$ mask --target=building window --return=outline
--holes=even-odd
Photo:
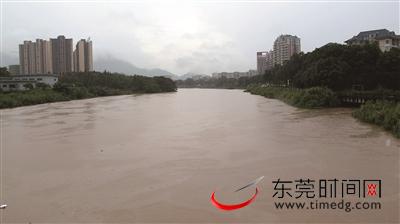
[[[5,84],[1,87],[6,88],[8,86]]]
[[[16,88],[16,85],[14,84],[10,84],[9,87],[12,88]]]
[[[41,78],[37,78],[37,80],[41,81],[43,79]]]
[[[386,44],[389,44],[389,40],[386,40]]]

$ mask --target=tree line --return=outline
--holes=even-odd
[[[170,79],[162,76],[152,77],[141,76],[137,75],[129,76],[122,74],[103,71],[105,72],[90,72],[70,73],[64,74],[60,77],[58,82],[55,86],[55,90],[63,91],[69,88],[74,88],[81,87],[86,89],[91,93],[97,96],[108,95],[117,95],[112,92],[121,93],[149,93],[168,92],[172,92],[177,90],[175,83]]]
[[[72,73],[64,74],[59,77],[59,81],[55,84],[53,88],[45,84],[41,83],[36,84],[36,89],[31,85],[25,85],[29,90],[24,91],[0,92],[0,108],[7,108],[44,103],[90,98],[100,96],[107,96],[140,93],[149,93],[172,92],[177,90],[175,83],[171,79],[163,77],[148,77],[135,75],[133,76],[128,76],[121,74],[105,72],[87,72],[85,73]],[[0,75],[7,75],[9,74],[3,73],[4,69],[2,69]]]
[[[393,48],[389,51],[382,53],[376,44],[372,44],[360,46],[351,46],[331,43],[306,54],[301,53],[292,56],[291,59],[281,66],[277,65],[273,69],[266,72],[263,79],[267,82],[275,84],[288,84],[297,88],[308,88],[318,86],[324,86],[336,91],[352,89],[363,90],[371,90],[381,88],[396,90],[400,89],[400,49]]]

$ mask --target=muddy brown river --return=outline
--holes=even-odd
[[[1,223],[108,223],[112,222],[161,223],[284,223],[290,222],[339,223],[365,223],[390,222],[395,223],[399,221],[399,161],[400,141],[378,127],[360,122],[351,117],[351,109],[345,108],[308,110],[291,107],[280,101],[248,94],[240,90],[180,89],[175,93],[116,96],[39,105],[1,110],[1,203],[9,205],[0,211]],[[276,209],[274,202],[326,201],[335,202],[343,199],[352,202],[381,202],[381,209],[355,209],[349,212],[339,209]],[[254,186],[236,193],[232,191],[261,176],[266,176],[258,185],[259,193],[250,205],[236,211],[223,211],[211,205],[210,196],[215,190],[217,199],[226,204],[239,202],[248,198],[254,193]],[[339,192],[345,180],[381,180],[381,198],[376,195],[358,196],[357,190],[349,192],[342,198]],[[295,180],[308,178],[314,181],[315,199],[295,198]],[[338,179],[336,198],[319,198],[319,180]],[[285,186],[291,188],[292,197],[277,198],[279,190],[274,189],[277,179],[294,182]]]

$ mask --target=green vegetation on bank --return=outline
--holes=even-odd
[[[171,79],[163,77],[148,77],[135,75],[131,76],[115,73],[102,72],[102,73],[94,72],[88,73],[72,73],[66,74],[60,77],[59,82],[55,85],[54,89],[61,92],[74,95],[74,91],[83,92],[87,91],[89,95],[98,96],[102,96],[117,95],[135,93],[148,93],[171,92],[176,91],[176,87],[174,82]]]
[[[61,93],[49,88],[38,88],[30,90],[18,92],[0,93],[0,108],[11,108],[21,106],[39,104],[53,102],[64,101],[71,100],[67,96]]]
[[[277,85],[285,85],[289,82],[290,86],[297,88],[308,88],[318,86],[324,86],[336,91],[340,91],[353,89],[366,90],[373,90],[379,88],[398,90],[400,89],[400,49],[393,48],[389,51],[385,52],[381,52],[378,46],[374,44],[361,46],[350,46],[331,43],[306,54],[301,53],[293,56],[289,61],[282,66],[276,66],[271,70],[267,71],[264,76],[265,82]]]
[[[400,49],[393,48],[386,52],[381,52],[377,45],[351,46],[336,44],[328,44],[309,53],[294,55],[286,64],[277,66],[263,74],[263,82],[255,83],[247,88],[249,92],[267,97],[279,99],[291,105],[306,108],[313,108],[339,106],[345,105],[340,100],[344,98],[367,100],[367,103],[354,111],[353,116],[357,119],[378,125],[393,132],[396,136],[400,137],[399,130],[400,112]],[[272,86],[284,86],[287,88],[279,87],[260,87],[265,83]]]
[[[128,94],[141,93],[149,93],[172,92],[177,90],[175,84],[170,78],[160,77],[128,76],[121,74],[111,73],[105,72],[101,73],[97,72],[91,72],[87,73],[71,73],[62,75],[52,89],[46,85],[38,85],[38,88],[25,91],[13,92],[4,92],[0,93],[0,108],[8,108],[45,103],[78,99],[90,98],[100,96],[107,96]]]
[[[287,103],[294,106],[302,108],[312,108],[331,107],[338,106],[340,102],[339,101],[335,93],[331,90],[325,87],[314,87],[306,89],[285,88],[281,87],[263,87],[258,85],[249,86],[249,87],[245,90],[253,94],[264,96],[268,98],[278,99]]]
[[[359,120],[367,122],[381,126],[387,130],[391,131],[396,137],[400,138],[400,103],[396,103],[392,101],[379,100],[377,101],[369,101],[353,112],[353,116]]]
[[[253,94],[260,95],[269,98],[278,99],[288,104],[296,107],[312,109],[314,108],[331,107],[341,106],[340,96],[344,95],[352,97],[361,97],[374,99],[368,101],[353,111],[352,116],[362,121],[374,124],[382,127],[387,130],[392,132],[396,137],[400,138],[400,91],[380,89],[372,91],[353,91],[335,92],[325,87],[314,87],[303,89],[280,87],[276,87],[257,85],[251,85],[245,90]]]

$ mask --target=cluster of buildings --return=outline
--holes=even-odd
[[[257,52],[257,74],[265,74],[266,71],[271,69],[276,65],[282,65],[291,58],[291,56],[295,54],[300,53],[301,49],[300,40],[297,36],[287,35],[280,35],[274,42],[273,46],[273,50],[267,51]],[[396,35],[394,31],[390,31],[386,29],[379,29],[377,30],[373,30],[360,32],[359,34],[345,41],[346,44],[351,45],[377,44],[382,52],[388,51],[392,48],[400,48],[400,35]]]
[[[212,77],[215,78],[223,78],[221,77],[229,78],[233,78],[237,79],[241,77],[248,77],[257,75],[257,71],[255,70],[250,70],[246,72],[228,72],[212,73]]]
[[[282,65],[292,57],[293,55],[301,52],[301,45],[300,38],[293,35],[286,34],[278,36],[273,44],[273,49],[268,51],[263,51],[257,52],[257,70],[250,70],[247,72],[235,72],[227,73],[229,72],[213,73],[212,77],[218,78],[221,77],[234,78],[245,77],[264,74],[268,70],[272,69],[276,65]],[[354,36],[348,40],[344,41],[347,45],[360,45],[376,43],[382,52],[388,51],[392,48],[400,48],[400,35],[396,35],[395,32],[384,29],[380,29],[374,30],[360,32],[357,36]]]
[[[268,70],[272,69],[276,65],[282,65],[291,58],[292,55],[300,53],[301,49],[300,38],[296,36],[286,34],[284,35],[280,35],[274,42],[273,46],[273,50],[257,52],[257,70],[250,70],[247,72],[235,72],[227,73],[229,72],[213,73],[211,77],[218,78],[222,77],[233,78],[246,77],[264,74]]]
[[[37,39],[34,41],[25,41],[19,45],[19,65],[9,65],[9,71],[12,76],[6,77],[0,77],[0,89],[5,91],[18,90],[24,90],[31,86],[35,87],[37,83],[43,83],[52,86],[58,81],[58,75],[69,72],[86,72],[93,71],[93,61],[92,42],[90,38],[86,40],[82,39],[77,42],[74,50],[73,39],[61,35],[56,38],[50,38],[49,40]]]
[[[274,42],[273,46],[273,50],[257,52],[257,74],[265,74],[266,70],[270,70],[273,66],[278,65],[283,65],[285,61],[288,61],[292,55],[300,53],[301,49],[300,38],[296,36],[285,34],[287,35],[280,35]]]
[[[10,66],[9,69],[11,74],[20,74],[24,75],[39,74],[62,74],[68,72],[84,72],[93,71],[93,64],[92,41],[83,39],[78,41],[74,50],[73,47],[73,38],[65,38],[65,36],[59,36],[56,38],[50,38],[49,40],[37,39],[35,42],[31,41],[25,41],[19,45],[19,56],[20,64]]]

